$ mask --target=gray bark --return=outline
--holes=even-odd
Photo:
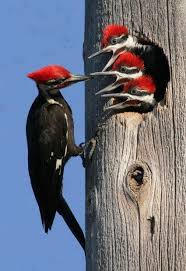
[[[100,48],[100,41],[101,29],[109,23],[126,24],[132,32],[140,26],[149,37],[163,47],[168,57],[171,69],[171,78],[166,95],[165,101],[160,104],[150,113],[145,114],[133,113],[124,113],[110,116],[108,112],[103,112],[104,100],[93,94],[106,84],[103,80],[94,80],[86,84],[86,138],[91,138],[99,125],[100,129],[96,150],[92,162],[88,166],[86,172],[86,228],[87,250],[87,271],[94,271],[155,270],[159,271],[174,270],[186,271],[186,151],[186,144],[185,140],[186,128],[186,65],[185,61],[186,41],[186,0],[157,0],[153,1],[143,0],[86,0],[85,41],[84,47],[85,73],[100,70],[104,65],[98,57],[92,60],[87,60],[88,56]],[[141,182],[137,182],[134,176],[137,169],[144,169],[144,176]]]

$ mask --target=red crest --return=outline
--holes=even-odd
[[[28,74],[27,77],[31,78],[32,79],[38,83],[44,83],[50,80],[54,79],[58,79],[63,77],[65,78],[69,78],[70,76],[70,72],[63,67],[58,65],[50,65],[45,67],[44,67],[34,72]]]
[[[140,69],[141,70],[145,69],[144,68],[144,63],[143,59],[142,59],[138,56],[137,56],[134,54],[130,52],[125,52],[120,55],[119,56],[113,65],[112,70],[119,70],[121,66],[134,67],[136,67]]]
[[[117,36],[118,37],[122,35],[128,35],[128,28],[126,26],[118,25],[109,25],[107,26],[103,29],[102,40],[101,42],[102,48],[108,46],[109,43],[111,38],[114,36]]]
[[[124,88],[125,92],[127,92],[131,89],[135,87],[142,90],[145,90],[150,93],[155,93],[156,89],[156,87],[152,77],[150,76],[142,76],[140,77],[132,80],[127,83]]]

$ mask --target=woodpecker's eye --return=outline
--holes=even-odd
[[[55,83],[55,79],[50,79],[52,80],[49,80],[45,83],[49,85],[50,84],[51,84]]]
[[[118,42],[116,37],[112,37],[110,41],[110,44],[114,45],[118,43],[116,42]]]
[[[59,83],[62,83],[67,79],[64,77],[56,80],[58,84]]]
[[[131,73],[138,73],[140,71],[136,68],[132,69],[131,68]]]
[[[127,73],[127,70],[125,66],[121,66],[120,68],[120,72],[123,73]]]
[[[135,89],[131,89],[130,93],[133,95],[137,95],[138,93],[139,92]]]
[[[136,68],[132,68],[124,66],[122,66],[120,70],[122,72],[128,74],[134,74],[139,72],[140,71]]]
[[[64,82],[66,78],[61,78],[59,79],[52,79],[46,82],[45,84],[49,86],[50,86],[62,83]]]

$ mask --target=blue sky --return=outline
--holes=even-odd
[[[34,83],[26,77],[26,74],[48,64],[61,64],[74,73],[83,73],[82,49],[84,28],[84,1],[71,0],[67,1],[56,0],[52,1],[45,0],[35,1],[21,0],[15,1],[7,0],[1,2],[0,20],[1,26],[1,58],[0,62],[1,84],[0,116],[1,128],[1,174],[0,207],[1,216],[0,225],[0,270],[7,271],[32,271],[85,270],[85,261],[83,252],[60,216],[56,216],[52,231],[47,235],[43,232],[37,205],[32,192],[27,167],[27,150],[25,132],[26,117],[29,109],[37,93]],[[68,164],[65,170],[64,181],[64,193],[78,220],[84,229],[84,171],[79,158],[74,158]],[[72,108],[75,121],[75,134],[77,143],[84,141],[84,84],[80,83],[62,91]]]

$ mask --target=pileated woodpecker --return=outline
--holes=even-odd
[[[119,55],[117,59],[114,63],[111,70],[110,71],[100,72],[91,73],[91,76],[97,76],[101,75],[102,76],[113,76],[117,78],[114,82],[103,89],[97,92],[96,95],[105,93],[113,91],[124,83],[128,81],[139,77],[143,75],[145,71],[144,68],[144,61],[138,56],[137,56],[130,52],[126,51]]]
[[[107,25],[103,30],[102,34],[101,47],[102,49],[88,57],[90,59],[101,54],[106,53],[112,52],[112,56],[104,68],[103,71],[107,70],[114,62],[117,58],[119,54],[123,51],[125,47],[134,46],[134,42],[133,37],[129,35],[127,26],[115,25]]]
[[[134,109],[141,112],[142,108],[144,112],[149,111],[150,109],[152,110],[156,102],[154,98],[154,94],[156,91],[156,86],[152,77],[147,75],[143,75],[143,76],[137,78],[129,81],[121,85],[121,91],[119,92],[107,94],[103,94],[102,97],[107,97],[114,98],[114,100],[113,105],[110,106],[105,109],[108,109],[121,110],[130,108],[133,112]]]
[[[95,94],[102,94],[102,97],[109,97],[116,98],[113,105],[108,107],[107,109],[122,109],[130,107],[138,109],[142,109],[145,111],[152,109],[156,103],[155,94],[158,90],[156,85],[152,77],[147,75],[145,77],[146,71],[144,65],[144,61],[140,57],[135,55],[131,52],[126,51],[119,55],[117,59],[114,63],[111,71],[101,72],[92,73],[93,76],[98,75],[104,75],[115,76],[116,80],[111,84]],[[140,90],[140,91],[133,90],[133,86],[137,86]]]
[[[50,65],[28,74],[27,76],[36,82],[38,90],[38,95],[32,105],[28,115],[26,128],[28,147],[28,163],[29,173],[33,190],[39,207],[42,223],[46,233],[51,229],[56,212],[56,211],[62,216],[72,232],[77,239],[84,250],[85,250],[85,242],[84,235],[77,221],[64,198],[62,193],[63,187],[63,182],[62,182],[64,167],[66,163],[71,156],[78,156],[83,152],[83,148],[75,144],[74,137],[74,126],[71,108],[60,93],[59,89],[63,88],[75,83],[90,79],[86,76],[76,76],[72,74],[67,70],[61,66],[55,65]]]
[[[167,58],[164,53],[163,49],[153,42],[147,38],[141,37],[132,36],[128,34],[128,30],[125,26],[113,25],[109,25],[103,30],[102,41],[102,45],[103,49],[96,53],[89,57],[90,58],[103,53],[108,52],[112,52],[112,56],[111,58],[103,70],[104,71],[108,69],[117,59],[124,52],[129,51],[139,57],[144,61],[144,68],[143,73],[152,76],[155,82],[157,90],[155,96],[156,101],[158,102],[163,99],[166,89],[168,83],[170,79],[170,73],[169,66]]]

